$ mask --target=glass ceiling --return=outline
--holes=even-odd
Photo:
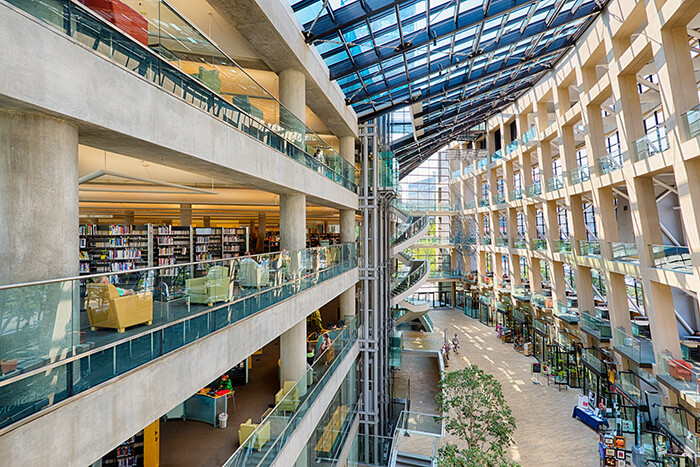
[[[600,11],[608,0],[288,0],[301,23],[307,42],[315,45],[329,68],[331,79],[338,82],[361,121],[369,120],[410,105],[416,132],[395,142],[394,150],[401,162],[423,160],[453,139],[463,138],[467,130],[484,121],[529,89],[573,44]]]

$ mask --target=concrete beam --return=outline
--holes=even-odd
[[[358,137],[357,116],[350,106],[345,105],[345,96],[337,83],[330,81],[328,69],[315,47],[307,45],[301,32],[302,28],[288,3],[280,0],[207,0],[211,5],[242,35],[266,64],[277,73],[290,69],[295,69],[306,74],[306,101],[308,106],[337,137],[349,136]]]
[[[3,454],[3,465],[39,465],[48,466],[89,465],[215,379],[303,319],[313,311],[334,299],[338,293],[358,281],[358,269],[353,269],[243,320],[78,395],[18,424],[5,433],[0,432],[0,450]],[[42,449],[27,449],[38,445]]]
[[[0,5],[0,40],[14,45],[0,56],[0,108],[29,110],[62,119],[79,127],[79,143],[181,169],[234,184],[280,194],[307,194],[309,202],[341,209],[357,209],[358,199],[355,194],[255,139],[237,130],[132,72],[97,54],[84,45],[4,3]]]

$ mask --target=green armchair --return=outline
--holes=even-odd
[[[228,272],[228,268],[224,266],[212,266],[209,270],[206,276],[194,279],[190,279],[186,280],[186,292],[190,297],[191,303],[201,303],[212,304],[215,302],[226,301],[229,297],[229,290],[230,278]]]
[[[285,381],[282,388],[275,394],[275,402],[279,409],[287,412],[291,412],[295,411],[299,403],[299,389],[295,382],[291,381]]]
[[[259,425],[252,423],[251,419],[249,419],[240,425],[239,430],[239,445],[243,446],[244,445],[249,448],[253,448],[260,451],[264,444],[270,440],[270,425],[269,421],[265,421],[256,432],[255,432]],[[254,439],[249,439],[255,431]]]

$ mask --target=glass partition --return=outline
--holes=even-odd
[[[678,358],[674,358],[671,353],[662,351],[657,354],[657,363],[656,368],[657,378],[676,390],[695,407],[700,402],[700,369],[691,362]]]
[[[542,192],[540,183],[536,183],[526,187],[526,193],[528,197],[531,197],[541,195]]]
[[[655,361],[652,342],[650,340],[640,337],[635,337],[625,332],[624,327],[619,327],[614,329],[614,347],[628,357],[639,364],[653,364]]]
[[[700,133],[700,105],[697,105],[682,114],[682,118],[687,140],[697,137]]]
[[[637,245],[634,243],[612,242],[610,243],[611,251],[611,260],[618,261],[634,263],[638,263],[639,261]]]
[[[168,4],[161,0],[125,0],[119,19],[109,11],[94,7],[89,8],[75,1],[65,0],[8,0],[11,4],[78,41],[96,53],[122,66],[229,125],[243,132],[352,191],[356,191],[358,180],[354,165],[346,161],[326,142],[296,117],[230,58]]]
[[[579,253],[581,256],[600,257],[600,241],[579,241]]]
[[[509,197],[510,201],[514,201],[521,200],[523,196],[522,194],[522,190],[520,189],[515,189],[511,191],[510,192]]]
[[[546,180],[546,191],[549,192],[561,189],[564,187],[564,183],[563,176],[561,175],[557,175],[557,176],[550,178]]]
[[[692,274],[692,262],[689,247],[685,246],[661,245],[650,245],[651,257],[654,267],[662,269],[666,269],[689,274]]]
[[[517,139],[506,145],[506,154],[509,154],[516,150],[517,150],[519,144]]]
[[[591,176],[591,171],[589,166],[583,166],[572,170],[569,173],[569,180],[571,184],[575,184],[590,180]]]
[[[18,285],[0,286],[0,315],[4,332],[0,337],[0,358],[3,362],[3,373],[0,377],[0,405],[6,408],[0,421],[0,427],[8,425],[41,409],[102,383],[319,284],[357,266],[355,243],[219,260],[143,269]]]
[[[523,249],[527,248],[527,240],[520,238],[514,238],[512,242],[513,248],[519,249]]]
[[[532,125],[527,132],[524,133],[521,138],[523,144],[525,145],[534,140],[537,135],[536,129],[535,125]]]
[[[624,159],[623,155],[618,152],[614,152],[602,157],[598,160],[598,166],[601,174],[608,174],[622,168]]]
[[[585,311],[580,314],[581,320],[580,325],[581,329],[593,335],[599,339],[608,340],[612,337],[611,328],[609,321],[603,319],[592,315],[587,311]]]
[[[279,453],[289,440],[310,409],[313,404],[341,363],[357,341],[358,336],[356,318],[353,318],[333,341],[331,346],[318,356],[307,372],[297,382],[283,382],[287,392],[277,403],[267,416],[262,419],[253,432],[226,462],[223,466],[271,465]],[[338,416],[342,416],[344,422],[350,414],[350,407],[338,404]],[[257,441],[261,436],[268,439],[261,447]],[[333,443],[321,443],[322,448],[332,448]],[[256,456],[249,456],[255,446]]]
[[[636,161],[640,161],[669,149],[669,144],[665,125],[661,123],[647,130],[647,134],[641,138],[637,139],[634,143],[634,152]]]
[[[531,239],[532,249],[538,251],[545,250],[547,249],[546,240],[537,238]]]
[[[553,243],[553,250],[560,253],[567,254],[571,254],[572,250],[571,245],[571,241],[567,240],[554,240]]]

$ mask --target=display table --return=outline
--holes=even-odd
[[[200,421],[211,424],[214,426],[218,426],[218,415],[221,413],[227,413],[227,401],[228,397],[234,397],[232,392],[219,395],[209,395],[209,388],[205,388],[195,394],[184,402],[173,409],[166,414],[166,418],[180,418],[190,420]]]
[[[597,431],[603,426],[608,427],[608,422],[606,418],[599,416],[594,415],[593,411],[584,408],[579,406],[575,406],[573,411],[572,418],[578,418],[585,423],[590,426]]]

